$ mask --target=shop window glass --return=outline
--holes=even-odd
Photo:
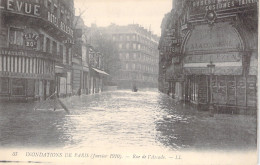
[[[24,96],[25,94],[25,86],[26,82],[25,80],[27,79],[12,79],[12,95],[20,96]]]
[[[0,93],[3,94],[7,94],[8,92],[9,85],[8,80],[8,78],[0,78]]]
[[[257,97],[256,93],[257,93],[256,85],[257,81],[255,76],[249,76],[247,80],[247,105],[249,106],[256,107],[257,103]]]
[[[236,81],[237,95],[236,100],[237,98],[237,105],[240,106],[244,106],[246,105],[246,101],[245,97],[246,93],[246,81],[245,77],[240,76],[238,77],[237,77]]]
[[[60,45],[60,56],[63,57],[63,47],[64,46]]]
[[[35,80],[31,79],[28,79],[27,82],[27,95],[30,96],[34,96],[35,91],[34,90],[35,84]]]
[[[54,40],[53,42],[53,46],[52,51],[54,55],[57,55],[57,44]]]

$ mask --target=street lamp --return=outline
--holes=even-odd
[[[213,114],[214,116],[214,110],[212,98],[213,97],[212,94],[213,96],[212,83],[212,77],[214,73],[215,69],[215,63],[214,65],[212,61],[209,62],[211,63],[207,65],[209,71],[210,77],[210,99],[209,106],[209,110],[212,116]]]

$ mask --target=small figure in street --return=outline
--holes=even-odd
[[[134,83],[132,90],[133,92],[137,92],[138,90],[135,84]]]

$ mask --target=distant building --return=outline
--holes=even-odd
[[[78,16],[76,16],[74,20],[75,30],[75,43],[73,46],[73,60],[72,58],[73,66],[73,75],[72,79],[73,85],[73,94],[89,94],[98,93],[103,91],[103,81],[104,77],[108,75],[104,70],[103,54],[99,52],[99,50],[95,46],[95,44],[91,41],[93,29],[85,26],[83,19]]]
[[[117,46],[119,51],[119,55],[121,62],[121,68],[116,78],[115,78],[118,84],[119,88],[132,88],[135,84],[139,88],[152,87],[157,89],[158,82],[157,84],[158,78],[158,55],[159,57],[158,44],[159,38],[150,31],[145,29],[137,24],[132,24],[127,26],[122,26],[112,25],[106,28],[106,32],[109,33],[112,39]]]
[[[71,85],[71,65],[72,61],[71,48],[73,41],[73,35],[72,24],[74,16],[74,5],[73,0],[29,0],[25,1],[17,0],[2,0],[0,3],[0,73],[0,98],[6,100],[15,100],[20,99],[24,100],[31,99],[44,99],[56,91],[61,95],[66,96],[72,94]]]

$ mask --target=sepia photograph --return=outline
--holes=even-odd
[[[258,159],[258,88],[258,0],[0,0],[0,164],[41,164],[45,165],[76,164],[101,164],[118,165],[128,164],[177,165],[258,165]]]

